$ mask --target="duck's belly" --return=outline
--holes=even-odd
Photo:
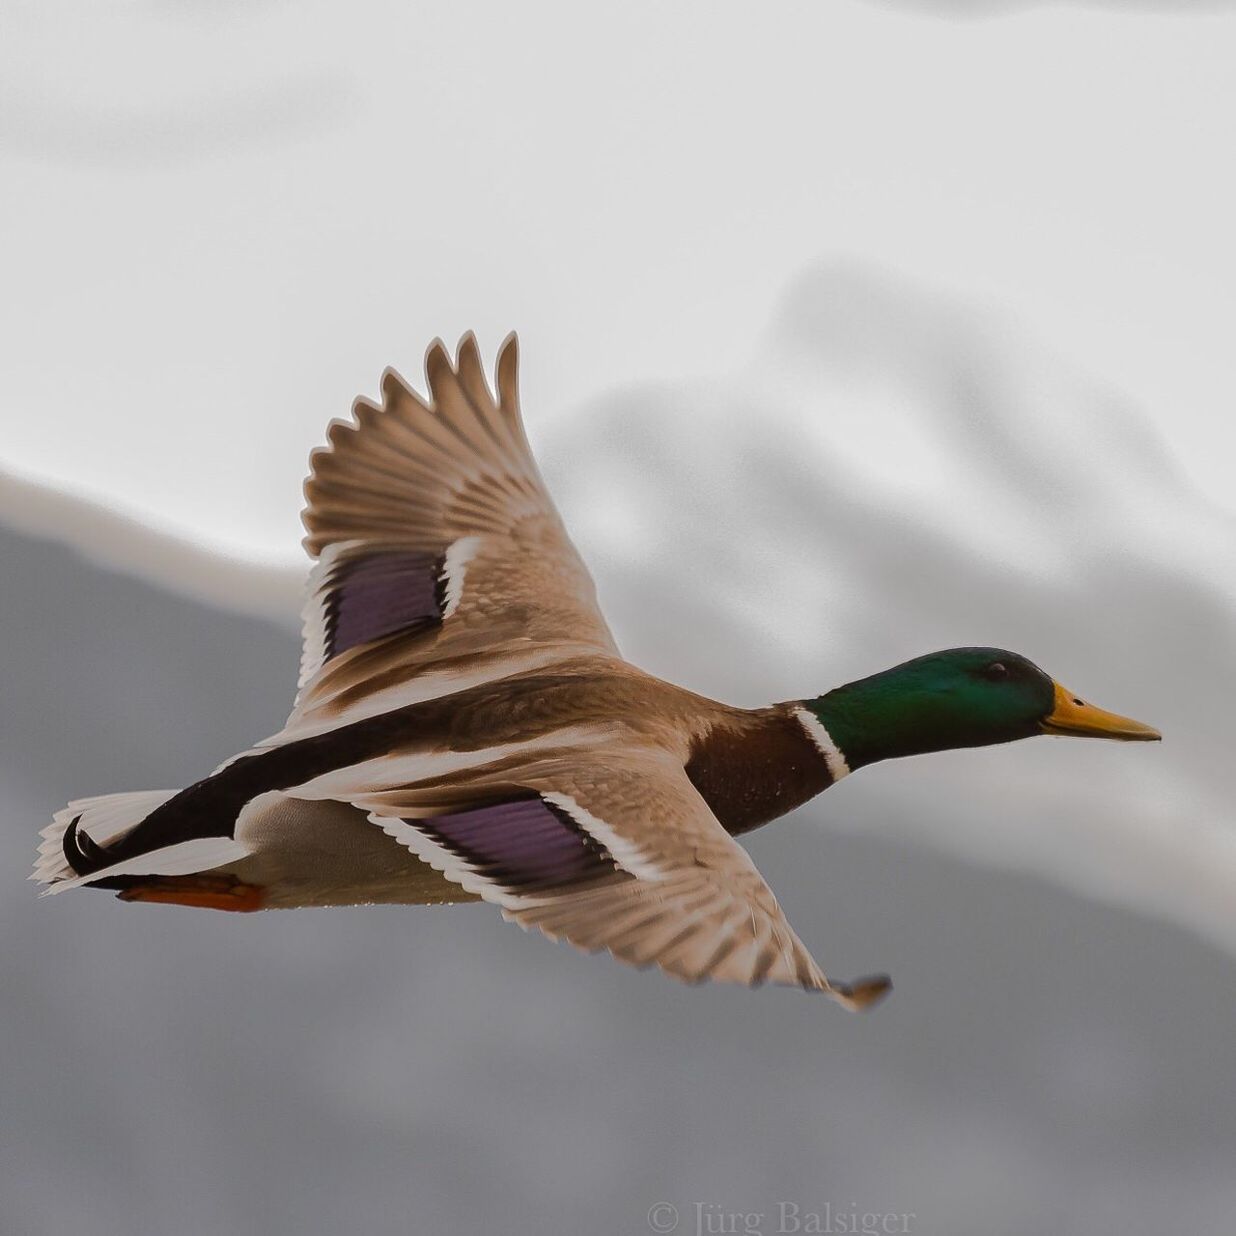
[[[480,900],[448,880],[372,823],[363,811],[344,802],[306,801],[273,794],[245,811],[244,840],[255,852],[220,871],[264,890],[266,908],[376,904],[443,904]]]

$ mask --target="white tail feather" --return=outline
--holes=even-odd
[[[44,895],[60,893],[102,879],[117,876],[146,875],[174,876],[195,874],[212,870],[247,857],[251,852],[246,846],[230,837],[195,838],[143,854],[81,877],[76,877],[55,881],[44,891]]]
[[[105,850],[139,825],[149,814],[180,791],[174,790],[138,790],[129,794],[107,794],[94,798],[79,798],[55,815],[40,835],[42,839],[32,879],[48,886],[42,892],[62,892],[117,875],[194,875],[245,858],[251,849],[231,837],[200,837],[155,849],[79,877],[64,855],[64,834],[76,819],[79,831]]]
[[[162,790],[119,793],[75,800],[54,815],[52,822],[40,832],[42,838],[34,871],[30,878],[44,884],[53,884],[74,879],[76,874],[65,858],[63,851],[63,837],[75,818],[79,820],[78,828],[97,844],[105,847],[126,834],[178,791]]]

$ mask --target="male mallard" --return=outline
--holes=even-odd
[[[494,902],[508,919],[636,965],[654,963],[679,979],[790,984],[827,993],[849,1008],[867,1007],[890,987],[885,976],[845,984],[827,979],[787,922],[773,894],[734,837],[788,812],[856,769],[890,757],[1009,741],[1042,733],[1153,741],[1156,730],[1084,703],[1019,654],[967,647],[934,653],[815,697],[748,711],[715,702],[645,674],[622,659],[597,606],[592,581],[564,529],[530,453],[517,402],[517,340],[508,337],[497,358],[497,399],[488,388],[475,340],[466,335],[454,363],[438,341],[427,352],[428,403],[389,370],[382,379],[383,406],[358,399],[351,422],[333,422],[307,482],[306,548],[318,560],[309,581],[299,695],[284,730],[185,790],[111,795],[72,802],[45,831],[34,877],[56,892],[84,885],[117,890],[122,899],[236,910],[367,903]]]

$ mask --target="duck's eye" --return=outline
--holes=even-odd
[[[1002,662],[995,662],[986,666],[982,671],[983,676],[988,679],[994,681],[1002,680],[1007,678],[1009,674],[1008,667]]]

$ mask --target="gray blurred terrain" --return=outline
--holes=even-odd
[[[762,1231],[773,1231],[776,1203],[916,1214],[912,1231],[954,1236],[1070,1231],[1227,1233],[1236,1207],[1232,960],[1179,929],[1079,899],[1036,878],[969,866],[914,842],[822,831],[831,795],[749,840],[755,856],[815,954],[838,976],[888,968],[897,990],[874,1014],[856,1017],[796,992],[691,989],[521,934],[486,907],[305,911],[239,916],[125,904],[91,892],[41,900],[26,882],[37,830],[63,802],[81,793],[182,784],[280,723],[291,697],[298,652],[293,637],[100,570],[49,543],[0,531],[2,664],[3,1069],[0,1073],[0,1231],[34,1233],[642,1233],[652,1204],[674,1202],[691,1232],[693,1203],[767,1214]],[[865,827],[888,769],[873,768],[834,791],[850,825]],[[922,832],[955,803],[918,801]]]

